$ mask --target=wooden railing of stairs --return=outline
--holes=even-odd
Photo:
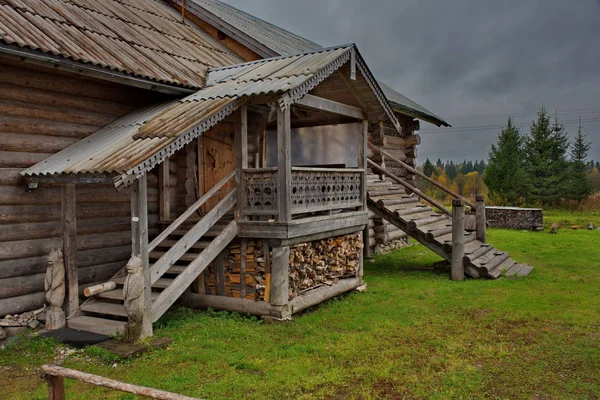
[[[237,190],[233,189],[210,211],[198,220],[196,216],[198,210],[211,198],[216,194],[236,175],[233,171],[211,189],[162,231],[149,245],[150,271],[152,286],[152,322],[156,322],[178,299],[205,269],[226,247],[238,235],[238,225],[231,215],[230,211],[236,203]],[[123,286],[127,272],[124,268],[110,280],[118,284],[116,289],[99,294],[86,300],[75,313],[69,317],[68,326],[75,329],[111,335],[123,332],[127,317],[124,306]]]
[[[452,211],[411,184],[369,159],[368,164],[373,171],[386,176],[390,180],[379,180],[371,179],[368,184],[367,197],[369,209],[383,219],[391,223],[447,261],[451,263],[454,241]],[[474,278],[482,278],[497,279],[503,276],[526,276],[533,270],[532,266],[517,263],[505,252],[500,251],[485,241],[485,221],[478,220],[476,232],[469,232],[464,229],[457,233],[463,236],[463,254],[462,261],[465,273]],[[370,150],[394,161],[414,174],[419,176],[457,200],[475,209],[485,207],[482,201],[476,205],[423,174],[395,157],[391,154],[369,143]],[[421,204],[422,199],[432,206]],[[438,213],[431,206],[438,208]]]

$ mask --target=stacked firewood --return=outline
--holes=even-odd
[[[291,246],[290,251],[290,266],[289,287],[291,299],[308,290],[324,285],[334,285],[339,279],[357,276],[359,267],[359,259],[363,246],[360,234],[352,234]]]
[[[224,295],[229,297],[242,298],[242,249],[241,242],[238,241],[229,246],[225,251],[224,258],[224,281],[225,293],[220,293],[219,286],[219,278],[218,263],[214,261],[204,276],[205,288],[206,294],[217,295]],[[245,270],[245,298],[253,300],[263,300],[266,286],[267,258],[264,253],[263,248],[264,248],[263,241],[248,241],[247,244]]]
[[[262,242],[248,241],[247,244],[245,274],[245,290],[247,299],[258,300],[260,295],[264,296],[265,276],[265,258],[263,252]],[[241,283],[242,279],[241,266],[242,256],[240,243],[236,243],[229,247],[229,251],[227,275],[231,284],[231,297],[238,298],[242,298],[242,287]]]

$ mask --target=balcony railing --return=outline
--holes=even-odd
[[[292,167],[291,179],[289,191],[291,199],[292,215],[360,207],[363,203],[362,192],[363,169],[316,168]],[[248,216],[265,215],[270,215],[274,216],[278,214],[277,188],[277,168],[244,169],[243,180],[246,196],[242,209],[243,214]]]

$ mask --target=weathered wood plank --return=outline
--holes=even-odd
[[[277,106],[277,133],[278,155],[278,171],[277,175],[278,189],[278,197],[279,221],[290,221],[292,218],[291,189],[291,124],[290,109],[282,110]]]
[[[454,199],[452,202],[452,244],[451,267],[451,279],[455,281],[464,280],[465,270],[463,262],[464,252],[464,203],[459,199]]]
[[[67,290],[67,295],[65,299],[65,314],[69,315],[79,307],[79,298],[77,256],[77,232],[76,209],[76,194],[75,185],[71,184],[63,185],[62,192],[62,202],[61,208],[63,236],[63,253],[65,269],[65,279]]]
[[[271,284],[270,301],[272,305],[281,306],[288,304],[289,298],[289,257],[290,249],[288,245],[283,247],[274,247],[272,251],[271,270]]]
[[[296,100],[295,104],[307,107],[346,116],[362,120],[365,120],[365,114],[362,109],[345,104],[309,94],[306,94],[303,98]]]

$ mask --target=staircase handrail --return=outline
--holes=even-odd
[[[427,176],[404,162],[395,157],[388,152],[375,146],[370,142],[368,142],[368,146],[373,150],[399,164],[404,168],[416,175],[424,179],[428,182],[445,192],[454,198],[463,200],[462,201],[466,204],[474,211],[476,207],[475,204],[466,199],[457,193],[449,189],[443,185]]]
[[[235,170],[231,172],[214,186],[176,219],[148,245],[148,252],[150,252],[176,230],[183,223],[211,198],[231,179],[235,176],[236,172]]]
[[[435,200],[427,195],[417,188],[398,177],[386,169],[380,166],[368,158],[367,161],[368,165],[386,175],[398,183],[411,191],[415,193],[420,197],[439,209],[448,216],[452,216],[452,213],[440,203]]]

